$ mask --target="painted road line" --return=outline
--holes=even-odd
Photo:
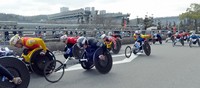
[[[121,64],[130,62],[135,59],[138,55],[131,55],[131,57],[130,58],[126,58],[122,60],[113,62],[113,64]]]
[[[135,59],[138,55],[133,55],[135,54],[131,55],[131,57],[130,58],[126,58],[122,60],[118,61],[114,61],[113,64],[119,64],[128,63]],[[79,70],[83,69],[80,64],[75,64],[77,65],[74,65],[64,70],[66,71],[70,71]],[[123,55],[117,55],[114,57],[119,57]],[[57,71],[60,72],[62,71]]]
[[[120,54],[118,55],[112,55],[113,59],[115,57],[117,57],[125,56],[125,54]]]

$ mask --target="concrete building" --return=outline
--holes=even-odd
[[[109,19],[110,21],[111,19],[113,23],[117,25],[121,25],[123,19],[127,19],[130,15],[131,14],[114,13],[106,13],[106,10],[101,10],[99,11],[94,9],[96,8],[92,7],[85,7],[84,9],[82,8],[75,10],[69,10],[69,8],[63,7],[62,8],[60,13],[53,14],[48,16],[49,21],[61,23],[74,24],[94,24],[99,23],[100,19],[101,21],[103,17],[104,19],[104,21]]]
[[[67,12],[69,11],[69,8],[67,7],[61,7],[60,9],[60,13]]]

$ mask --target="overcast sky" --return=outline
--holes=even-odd
[[[200,0],[0,0],[0,13],[9,13],[22,15],[27,16],[37,15],[44,14],[51,14],[60,12],[60,7],[69,7],[70,10],[73,10],[81,8],[90,7],[95,7],[96,10],[105,10],[108,12],[112,12],[117,13],[115,12],[120,12],[125,13],[123,14],[130,13],[131,14],[130,18],[143,17],[147,14],[148,15],[152,15],[152,13],[154,17],[176,16],[177,16],[181,13],[185,12],[187,7],[189,7],[191,3],[199,3],[200,5]]]

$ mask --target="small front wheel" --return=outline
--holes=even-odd
[[[127,46],[125,49],[125,54],[126,58],[129,58],[131,56],[132,52],[132,50],[130,46]]]
[[[49,62],[47,62],[46,66],[45,64],[44,72],[44,76],[47,81],[52,83],[56,83],[57,82],[63,77],[64,73],[65,66],[64,65],[61,61],[57,60],[53,60]]]

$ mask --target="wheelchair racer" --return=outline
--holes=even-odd
[[[162,41],[162,38],[160,32],[158,30],[158,32],[153,34],[153,39],[160,41]]]
[[[107,50],[106,46],[104,46],[106,45],[93,38],[79,37],[77,40],[77,45],[80,49],[84,49],[89,53],[93,55],[96,50],[100,47],[102,47],[104,51]],[[105,56],[103,55],[99,55],[99,59],[104,60],[105,60]]]
[[[106,36],[106,34],[102,34],[101,36],[101,40],[102,38],[104,43],[108,43],[113,42],[114,44],[114,49],[118,48],[116,46],[116,42],[112,36]],[[110,32],[109,35],[111,35]]]
[[[142,50],[142,42],[144,42],[145,38],[142,38],[142,36],[139,31],[135,31],[135,35],[134,33],[136,40],[135,42],[138,42],[140,45],[140,47],[136,46],[138,48],[140,49],[138,50]]]
[[[184,36],[182,32],[177,32],[174,34],[174,38],[177,39],[183,39],[183,35]]]
[[[73,49],[72,48],[74,45],[75,44],[77,43],[77,39],[80,37],[69,37],[66,35],[64,35],[60,37],[60,41],[61,41],[66,44],[64,51],[65,51],[64,56],[67,57],[70,55],[71,58],[73,54],[71,53],[73,52],[69,52]],[[67,58],[66,57],[66,59],[67,59]]]
[[[16,35],[12,37],[9,42],[11,46],[14,46],[18,48],[22,48],[25,47],[24,52],[23,50],[24,55],[28,55],[31,51],[37,48],[39,48],[43,49],[42,52],[40,52],[41,55],[45,55],[46,51],[47,53],[47,48],[43,40],[40,38],[25,37],[21,37],[18,35]]]
[[[158,33],[154,33],[153,36],[153,38],[161,39],[161,35],[159,31]]]
[[[190,37],[190,41],[192,39],[198,39],[200,37],[192,31],[189,33],[191,33]]]

